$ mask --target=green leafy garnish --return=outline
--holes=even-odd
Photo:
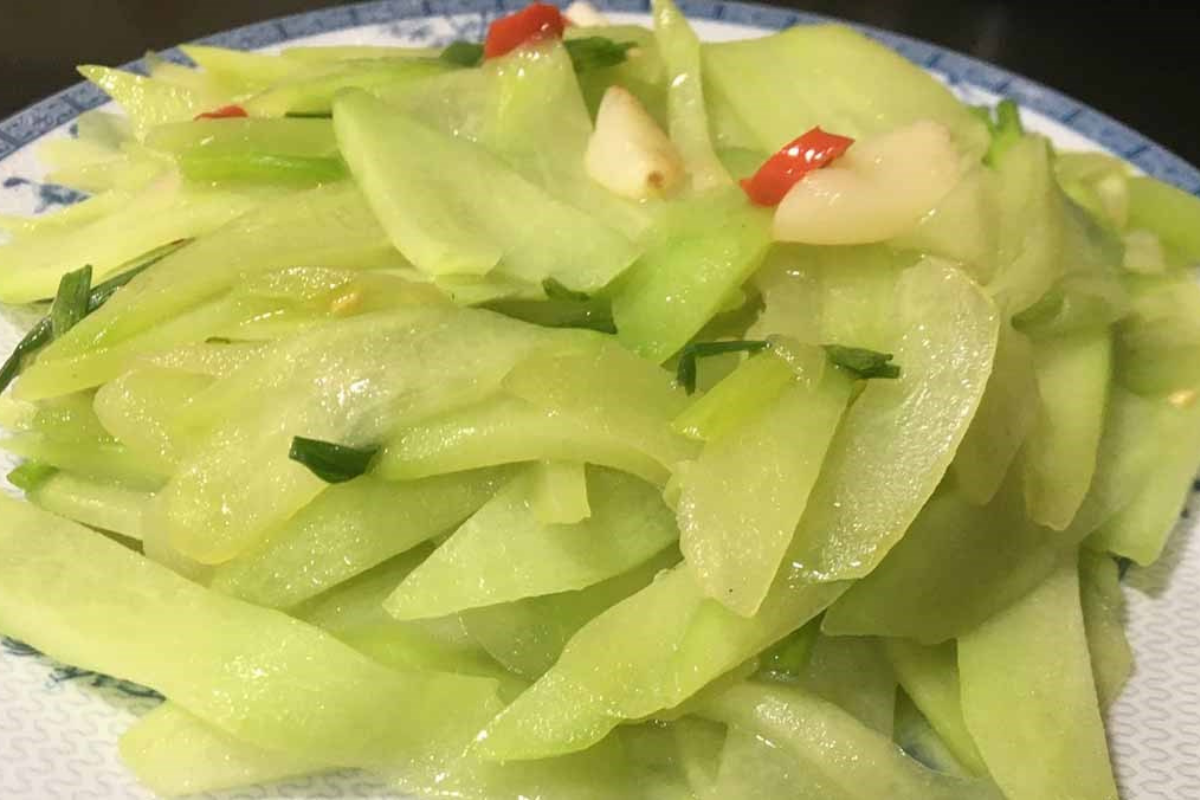
[[[313,112],[297,111],[287,111],[283,116],[287,118],[310,119],[332,119],[332,113],[327,111],[317,111]]]
[[[880,352],[864,348],[843,346],[834,344],[823,345],[829,359],[834,365],[847,370],[864,379],[896,379],[902,374],[899,365],[892,363],[893,354]]]
[[[743,352],[756,353],[768,347],[769,343],[762,340],[744,340],[740,341],[694,342],[686,345],[680,353],[676,376],[677,383],[690,395],[695,392],[697,373],[696,359],[734,352]]]
[[[1008,98],[1000,102],[993,111],[984,106],[972,107],[971,111],[987,125],[991,138],[990,146],[984,157],[984,164],[995,165],[1009,147],[1025,134],[1018,105]]]
[[[584,38],[565,40],[564,45],[577,73],[619,65],[627,59],[628,51],[636,46],[634,42],[617,42],[604,37],[584,37]]]
[[[35,324],[27,334],[21,339],[0,369],[0,392],[4,391],[20,372],[24,359],[52,341],[53,335],[50,317],[45,317]]]
[[[51,327],[53,338],[59,338],[86,316],[89,311],[92,275],[92,267],[88,264],[81,269],[64,274],[60,280],[59,287],[50,312]]]
[[[32,492],[58,471],[56,467],[37,461],[26,461],[8,473],[7,478],[9,483],[27,493]]]
[[[364,474],[379,451],[380,447],[357,448],[319,440],[302,437],[294,437],[289,452],[289,458],[301,464],[318,477],[328,483],[335,484],[349,481]]]
[[[444,49],[439,55],[440,60],[457,66],[469,68],[477,66],[482,62],[484,50],[481,44],[459,40],[453,42]]]

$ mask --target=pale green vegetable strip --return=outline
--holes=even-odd
[[[350,184],[336,184],[297,194],[267,204],[175,252],[138,277],[41,354],[42,362],[77,355],[100,346],[109,346],[171,318],[255,274],[294,266],[299,263],[329,267],[365,268],[379,263],[386,257],[395,260],[385,234],[372,217],[359,191]]]
[[[883,640],[866,637],[834,637],[819,635],[813,645],[808,663],[799,681],[804,690],[839,707],[852,715],[863,724],[887,737],[891,737],[893,733],[897,680],[891,666],[884,656]]]
[[[267,345],[256,343],[234,343],[204,343],[185,345],[160,353],[151,354],[144,359],[145,364],[182,373],[220,378],[245,365],[262,354]]]
[[[748,729],[732,726],[728,730],[720,755],[716,780],[706,786],[707,793],[698,795],[705,800],[717,800],[724,798],[770,797],[774,800],[809,800],[814,797],[823,800],[852,800],[852,794],[835,786],[824,775],[804,764],[774,741]]]
[[[1197,233],[1197,225],[1200,220],[1200,201],[1194,196],[1162,181],[1142,176],[1129,178],[1129,227],[1146,229],[1156,233],[1186,261],[1200,260],[1200,237]]]
[[[83,66],[78,69],[83,76],[103,90],[122,107],[131,122],[133,135],[140,139],[150,127],[165,123],[189,120],[202,111],[209,110],[205,106],[211,104],[216,107],[215,97],[207,97],[195,90],[117,69],[100,66]]]
[[[494,708],[494,681],[435,673],[396,673],[376,665],[315,628],[282,615],[233,600],[190,583],[104,537],[11,499],[1,498],[0,579],[6,589],[0,597],[0,629],[63,662],[132,680],[160,691],[192,713],[236,737],[259,746],[354,765],[400,763],[470,737],[480,718]],[[396,708],[404,708],[405,722],[397,725]],[[136,620],[136,624],[113,626],[118,619]]]
[[[509,603],[469,610],[460,615],[463,625],[473,638],[511,672],[534,681],[552,667],[571,638],[587,623],[612,606],[644,588],[661,572],[678,564],[680,555],[672,547],[635,569],[582,590],[531,598]]]
[[[339,94],[354,90],[376,91],[389,89],[403,83],[422,79],[446,71],[450,66],[436,59],[372,59],[344,62],[310,75],[301,74],[289,80],[276,84],[241,103],[251,116],[280,117],[287,113],[306,114],[330,114]]]
[[[65,472],[58,472],[27,494],[30,502],[50,512],[86,525],[135,539],[141,539],[141,519],[151,495],[115,485],[84,478]]]
[[[779,358],[752,358],[737,365],[736,369],[687,407],[671,424],[674,430],[690,438],[706,441],[717,440],[748,422],[765,406],[776,400],[796,378],[796,374],[786,362]]]
[[[592,292],[605,286],[632,263],[638,252],[621,234],[546,194],[480,146],[442,134],[362,93],[345,94],[335,102],[334,126],[344,158],[394,245],[418,268],[432,275],[461,274],[484,275],[496,268],[504,275],[535,284],[552,277],[573,290]]]
[[[815,350],[817,369],[803,375],[756,415],[722,437],[707,443],[699,458],[679,473],[680,496],[677,508],[683,554],[705,594],[745,617],[753,615],[767,594],[815,484],[830,443],[850,397],[853,381],[843,372],[826,366],[819,350]],[[777,359],[771,353],[752,358],[740,370],[761,359]]]
[[[682,159],[691,179],[692,188],[699,193],[731,183],[731,178],[714,152],[709,130],[701,71],[701,47],[699,39],[673,0],[654,0],[652,8],[656,44],[666,69],[669,134]]]
[[[1041,400],[1040,414],[1026,443],[1023,454],[1026,506],[1033,521],[1056,530],[1064,530],[1075,516],[1091,484],[1097,461],[1097,452],[1102,433],[1111,369],[1111,335],[1106,331],[1038,341],[1034,351],[1038,390]]]
[[[271,783],[279,780],[328,770],[333,766],[320,756],[283,754],[247,744],[210,725],[169,701],[153,710],[130,727],[119,741],[119,751],[123,761],[144,785],[157,794],[169,797],[196,794]]]
[[[277,119],[227,118],[211,120],[207,119],[159,126],[153,129],[146,136],[145,144],[149,148],[176,155],[193,152],[209,155],[244,155],[254,153],[265,153],[309,157],[333,157],[338,152],[331,122],[323,119]]]
[[[801,690],[744,684],[730,690],[709,703],[704,713],[729,724],[734,728],[754,733],[772,743],[795,759],[797,772],[814,772],[819,781],[818,786],[830,788],[831,793],[810,796],[869,799],[882,798],[921,800],[967,800],[971,798],[1002,798],[1001,794],[990,783],[934,772],[905,755],[888,737],[872,730],[835,705]]]
[[[955,261],[982,285],[993,279],[997,265],[997,228],[995,221],[997,210],[997,177],[993,170],[980,163],[964,172],[958,184],[909,230],[889,242],[891,247],[901,250],[910,250]]]
[[[1008,471],[1036,421],[1038,412],[1038,386],[1034,366],[1033,350],[1027,337],[1004,323],[1000,329],[994,367],[978,409],[955,455],[951,471],[960,490],[978,504],[987,504],[1000,488]]]
[[[378,443],[404,417],[474,400],[490,393],[510,366],[550,333],[483,311],[458,311],[420,306],[347,319],[281,343],[251,374],[239,372],[215,386],[205,399],[214,409],[236,407],[240,412],[219,423],[203,444],[195,449],[160,495],[160,514],[147,523],[163,526],[173,547],[197,561],[215,565],[231,559],[258,543],[274,528],[318,496],[327,484],[287,456],[292,438],[299,435],[359,447]]]
[[[531,467],[533,474],[529,500],[535,519],[541,524],[572,524],[587,518],[591,515],[585,471],[583,463],[563,461],[540,461]]]
[[[267,88],[305,71],[306,66],[298,62],[272,55],[204,45],[188,44],[179,48],[202,70],[204,75],[230,93],[240,95]],[[232,120],[214,120],[219,124]]]
[[[1134,668],[1134,655],[1125,633],[1124,622],[1125,601],[1121,588],[1117,563],[1110,557],[1084,550],[1080,556],[1080,583],[1083,618],[1097,693],[1101,710],[1107,710],[1117,698]]]
[[[926,261],[902,274],[898,291],[900,324],[910,326],[897,345],[894,358],[903,371],[899,379],[871,381],[846,415],[830,447],[827,460],[796,534],[796,558],[807,572],[823,581],[867,575],[902,536],[941,479],[977,408],[991,370],[997,335],[997,316],[993,306],[976,285],[958,271]]]
[[[439,55],[441,48],[418,48],[365,45],[320,45],[316,46],[290,46],[283,48],[280,55],[285,59],[308,64],[324,64],[331,61],[335,62],[351,60],[362,60],[376,58],[410,58],[433,57]]]
[[[1155,395],[1187,390],[1200,386],[1200,286],[1186,273],[1176,273],[1161,277],[1130,277],[1125,281],[1132,303],[1131,312],[1114,326],[1114,373],[1120,384],[1140,394]]]
[[[750,141],[718,141],[718,145],[742,146],[770,154],[814,126],[856,138],[881,133],[924,119],[942,123],[951,129],[959,149],[969,156],[982,156],[989,139],[984,125],[936,79],[889,48],[845,27],[830,25],[798,25],[768,37],[702,45],[705,96],[715,129],[720,130],[734,117]]]
[[[679,536],[672,517],[655,487],[629,475],[593,468],[587,475],[593,500],[592,516],[575,524],[540,524],[529,505],[534,476],[525,470],[466,522],[395,590],[385,603],[386,610],[398,619],[418,619],[443,616],[469,609],[584,588],[628,571],[664,549]],[[459,579],[464,574],[473,576],[469,582]]]
[[[1099,800],[1118,798],[1098,704],[1080,602],[1077,562],[1074,557],[1066,559],[1041,587],[958,641],[958,654],[964,719],[993,777],[1009,798],[1049,798]]]
[[[749,204],[740,189],[717,193],[677,206],[663,226],[667,233],[651,246],[623,280],[613,301],[613,318],[622,344],[647,359],[662,362],[682,348],[723,306],[727,299],[759,267],[770,245],[770,214]]]
[[[97,415],[107,431],[139,457],[168,473],[178,464],[190,443],[186,434],[174,424],[179,411],[213,382],[210,377],[154,367],[129,372],[101,387],[97,393],[94,405]]]
[[[368,476],[330,488],[271,533],[263,544],[215,570],[210,587],[264,607],[289,608],[329,589],[457,525],[480,507],[500,487],[504,471],[481,470],[406,482],[387,482]]]
[[[169,178],[155,183],[133,197],[118,209],[95,220],[68,228],[39,231],[0,248],[4,268],[0,275],[0,300],[6,303],[25,303],[53,297],[61,275],[87,264],[93,267],[95,281],[99,282],[119,271],[123,265],[160,246],[210,232],[255,207],[266,197],[224,190],[181,187],[177,178]]]
[[[913,702],[902,690],[897,697],[895,713],[895,727],[894,740],[908,755],[934,770],[955,775],[966,776],[970,774],[962,765],[927,719]]]
[[[21,433],[10,437],[0,437],[0,449],[29,460],[38,461],[92,480],[117,483],[134,489],[153,490],[160,488],[168,475],[148,465],[122,445],[109,442],[86,444],[58,441],[39,433]]]
[[[958,672],[956,646],[950,642],[930,647],[900,638],[884,638],[883,642],[886,654],[904,691],[924,716],[956,759],[973,775],[987,775],[987,768],[967,728],[963,717]]]

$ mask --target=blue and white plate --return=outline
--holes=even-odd
[[[1200,543],[1186,512],[1161,561],[1151,569],[1131,571],[1126,583],[1129,597],[1129,635],[1138,659],[1136,673],[1111,713],[1110,734],[1125,798],[1200,798]],[[126,772],[116,753],[117,738],[133,719],[159,700],[142,688],[51,662],[27,648],[0,638],[0,798],[21,799],[152,797]],[[952,51],[876,29],[862,29],[947,82],[963,99],[977,104],[1009,96],[1022,106],[1027,124],[1066,148],[1109,151],[1130,161],[1144,172],[1200,194],[1200,171],[1144,137],[1099,112],[1036,83]],[[268,21],[209,37],[204,43],[237,48],[271,50],[285,44],[378,44],[443,45],[455,39],[480,40],[491,18],[523,6],[527,0],[384,0]],[[45,171],[29,146],[45,137],[68,136],[73,118],[108,101],[92,85],[78,84],[0,123],[0,215],[41,213],[80,199],[78,193],[41,182]],[[819,16],[719,0],[686,0],[680,4],[704,39],[717,40],[752,37],[794,25],[829,21]],[[223,794],[221,798],[391,797],[380,783],[359,774],[338,774]],[[648,24],[648,0],[603,0],[598,3],[615,21]],[[9,352],[19,336],[18,323],[0,319],[0,351]],[[11,467],[0,455],[0,468]]]

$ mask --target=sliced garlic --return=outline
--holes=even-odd
[[[929,121],[923,121],[856,143],[838,161],[826,168],[809,173],[792,188],[777,207],[774,218],[774,236],[777,240],[822,245],[843,245],[885,241],[911,228],[958,184],[962,170],[960,157],[945,126]]]
[[[610,24],[608,18],[594,6],[585,0],[574,0],[565,10],[565,15],[573,24],[583,27],[605,26]]]
[[[612,86],[606,92],[599,106],[594,130],[589,140],[584,158],[586,171],[589,177],[613,193],[633,199],[643,199],[667,195],[679,185],[685,176],[682,159],[672,142],[633,94],[618,86]]]

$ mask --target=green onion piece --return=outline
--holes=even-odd
[[[438,56],[440,60],[455,65],[468,68],[477,66],[482,62],[484,50],[481,44],[473,43],[459,40],[451,43]]]
[[[627,60],[628,51],[636,46],[634,42],[617,42],[604,37],[584,37],[584,38],[565,40],[564,45],[577,73],[616,66]]]
[[[1008,148],[1025,134],[1018,105],[1012,99],[1004,99],[997,105],[993,112],[985,107],[972,107],[972,112],[983,120],[987,126],[991,137],[990,146],[984,158],[984,163],[994,166]]]
[[[28,494],[37,488],[58,471],[54,466],[37,461],[26,461],[8,473],[7,478],[8,482]]]
[[[332,113],[328,111],[316,111],[312,112],[296,111],[287,111],[283,116],[287,118],[312,119],[332,119]]]
[[[20,373],[24,359],[53,340],[53,333],[50,317],[45,317],[35,324],[31,329],[20,341],[0,368],[0,392],[3,392]]]
[[[542,287],[548,299],[566,302],[586,302],[590,300],[589,296],[585,293],[569,289],[557,280],[553,278],[545,278],[542,283]]]
[[[132,279],[167,256],[189,243],[192,239],[181,239],[156,248],[129,263],[128,267],[112,277],[96,285],[92,290],[89,298],[88,309],[89,313],[93,312],[105,304],[117,290],[129,283]]]
[[[358,448],[302,437],[294,437],[289,453],[289,458],[300,463],[325,482],[333,484],[346,482],[364,474],[379,451],[380,447]]]
[[[835,365],[854,373],[858,378],[869,379],[879,378],[890,379],[898,378],[901,373],[899,365],[890,363],[893,357],[892,353],[883,353],[864,348],[850,347],[827,343],[824,348],[830,361]]]
[[[81,269],[63,274],[50,313],[52,336],[56,339],[63,335],[85,317],[89,311],[92,275],[92,266],[86,265]]]
[[[700,358],[735,352],[745,352],[756,353],[768,347],[768,342],[761,340],[743,340],[741,341],[693,342],[685,346],[679,356],[676,378],[677,382],[689,395],[694,393],[696,385],[696,360]]]

